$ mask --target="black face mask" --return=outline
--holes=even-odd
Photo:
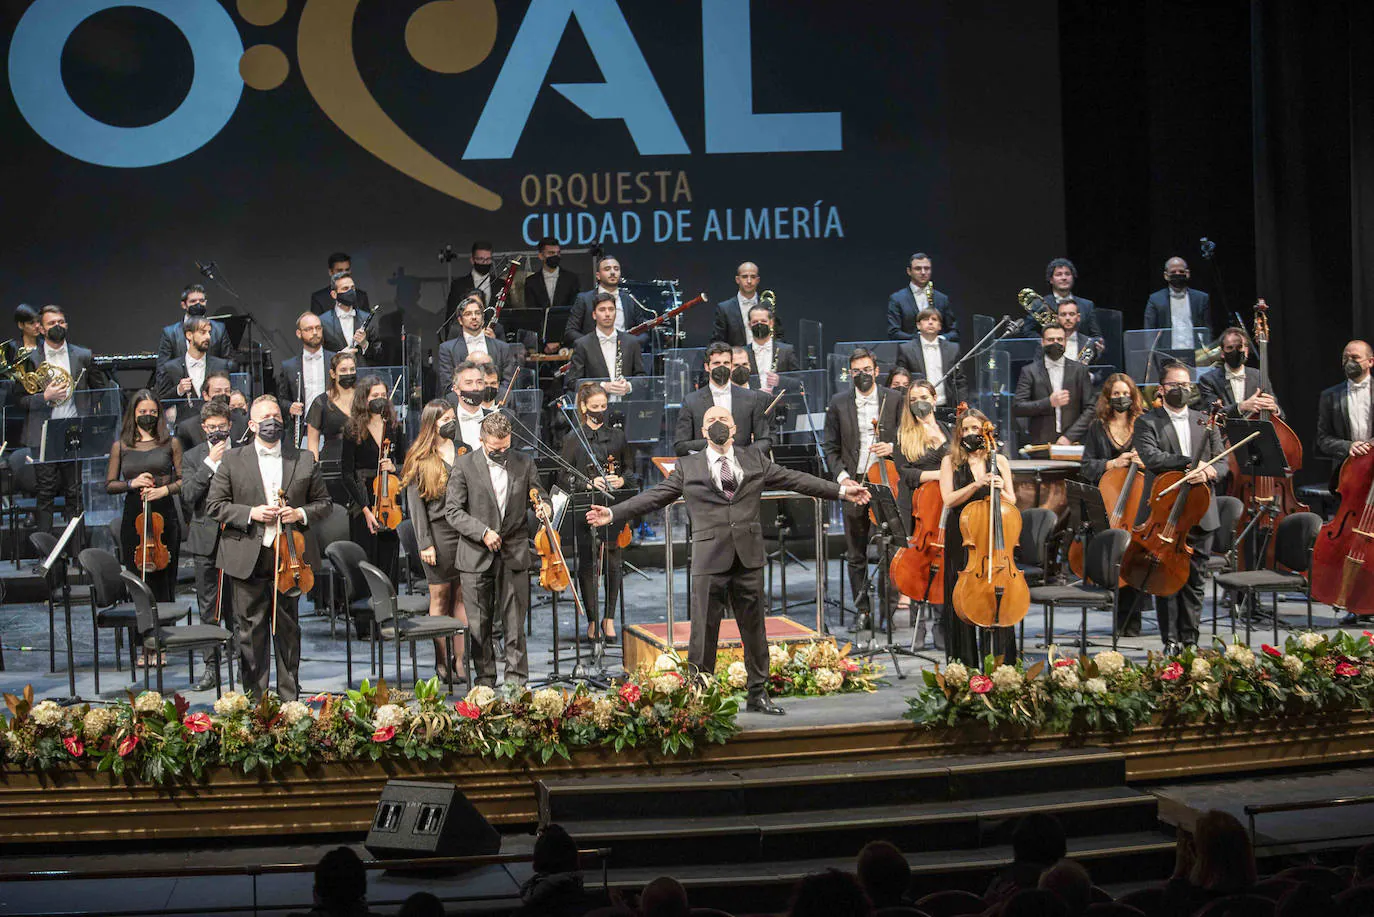
[[[1189,399],[1190,392],[1188,386],[1180,386],[1166,390],[1164,396],[1164,400],[1167,405],[1177,410],[1185,406]]]
[[[979,434],[966,434],[961,439],[961,445],[966,452],[972,453],[981,450],[984,446],[984,438]]]
[[[731,367],[727,365],[718,365],[710,369],[709,375],[711,382],[718,387],[726,385],[731,380]]]
[[[472,273],[479,275],[486,275],[491,271],[492,267],[491,263],[484,264],[472,263]]]
[[[384,413],[390,400],[386,398],[374,398],[368,401],[368,409],[370,413],[379,415]]]
[[[456,421],[449,421],[439,425],[438,430],[438,434],[442,439],[453,440],[457,434],[458,426]]]
[[[483,389],[483,402],[494,402],[499,394],[499,389],[497,386],[489,385]]]
[[[484,395],[483,391],[463,391],[459,393],[459,397],[462,402],[470,407],[479,407],[482,403]]]
[[[54,325],[48,329],[45,333],[47,340],[54,345],[59,345],[63,343],[67,336],[67,328],[62,325]]]
[[[1044,345],[1043,350],[1046,357],[1052,361],[1056,361],[1063,357],[1065,350],[1065,345],[1058,343]]]
[[[552,255],[545,259],[544,264],[545,268],[552,270],[558,269],[561,263],[561,255]]]
[[[248,416],[248,412],[247,409],[241,408],[233,408],[231,411],[231,415],[236,418],[244,418]]]
[[[1129,396],[1116,396],[1109,399],[1109,403],[1115,412],[1122,413],[1128,412],[1132,405],[1132,398]]]
[[[1226,366],[1234,370],[1240,368],[1244,362],[1244,352],[1236,348],[1236,350],[1224,351],[1222,355]]]
[[[608,414],[608,410],[603,409],[598,411],[586,411],[585,416],[588,421],[600,424],[604,424]]]
[[[1344,374],[1348,379],[1355,380],[1360,378],[1364,372],[1363,366],[1357,361],[1351,360],[1343,361],[1343,370]]]
[[[1176,289],[1182,289],[1186,287],[1188,283],[1188,276],[1182,273],[1169,273],[1167,277],[1169,285]]]
[[[741,365],[733,367],[731,371],[730,378],[733,383],[737,385],[743,386],[747,385],[750,375],[749,368]]]
[[[283,432],[283,426],[280,420],[273,418],[268,418],[259,422],[257,430],[257,436],[261,441],[270,445],[277,443],[281,440]]]
[[[924,400],[911,402],[910,407],[911,412],[916,419],[923,420],[934,412],[935,404]]]
[[[151,432],[156,429],[158,420],[157,415],[140,415],[135,418],[136,425],[141,429],[147,432]]]
[[[772,332],[772,328],[769,324],[761,322],[756,322],[750,326],[753,336],[759,340],[764,340],[771,336]]]
[[[864,371],[853,373],[853,381],[855,386],[860,392],[865,393],[869,392],[874,387],[874,374]]]
[[[708,438],[712,443],[718,446],[723,446],[730,438],[731,434],[728,425],[722,421],[718,420],[710,424],[706,430]]]
[[[187,316],[195,318],[204,317],[207,313],[206,304],[203,302],[187,304],[186,312]]]
[[[338,383],[339,387],[347,390],[353,388],[356,383],[357,377],[356,373],[351,373],[347,374],[341,374],[337,376]]]
[[[351,308],[356,304],[357,298],[356,289],[353,289],[345,291],[339,292],[337,296],[339,302]]]
[[[488,451],[488,458],[494,463],[503,467],[507,464],[509,456],[509,449]]]
[[[226,430],[221,430],[217,429],[206,434],[207,441],[213,446],[226,441],[230,438],[230,432]]]

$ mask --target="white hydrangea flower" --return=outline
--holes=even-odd
[[[606,729],[612,725],[615,709],[615,703],[607,697],[603,696],[596,698],[593,702],[590,715],[593,722],[598,728]]]
[[[747,684],[747,669],[743,661],[735,661],[730,664],[727,671],[727,681],[729,685],[735,688],[744,688]]]
[[[465,700],[470,703],[484,710],[496,700],[496,692],[491,686],[483,685],[479,685],[472,688],[466,696]]]
[[[63,718],[63,709],[54,701],[45,699],[32,708],[30,715],[39,726],[50,727],[59,724]]]
[[[1059,687],[1071,690],[1080,687],[1080,679],[1076,666],[1063,666],[1051,669],[1051,680]]]
[[[1124,670],[1126,662],[1123,654],[1112,650],[1106,650],[1095,655],[1094,660],[1101,675],[1105,677],[1113,677]]]
[[[949,663],[946,668],[944,673],[946,684],[951,686],[958,687],[965,685],[969,679],[969,673],[967,667],[959,662],[955,661]]]
[[[1313,632],[1304,632],[1298,636],[1299,645],[1305,650],[1311,650],[1315,648],[1325,641],[1325,636],[1321,634]]]
[[[810,663],[810,659],[813,647],[809,644],[796,647],[793,651],[791,657],[792,661],[799,665],[808,666]]]
[[[1245,644],[1233,643],[1227,647],[1225,654],[1227,659],[1240,665],[1246,668],[1253,668],[1256,664],[1256,658],[1253,652]]]
[[[839,690],[843,684],[843,677],[839,672],[827,667],[822,667],[815,670],[814,676],[817,687],[823,692],[830,693]]]
[[[293,726],[304,719],[313,716],[310,708],[305,704],[299,701],[291,701],[284,704],[281,709],[281,714],[283,719],[288,726]]]
[[[658,672],[676,672],[679,667],[679,660],[671,654],[667,653],[662,653],[657,656],[654,666],[654,670]]]
[[[1302,659],[1289,653],[1281,657],[1280,664],[1288,675],[1295,678],[1301,674],[1304,668],[1304,663]]]
[[[561,691],[551,688],[545,688],[533,692],[530,704],[531,708],[538,716],[548,719],[556,718],[562,715],[566,707],[566,700],[564,695]]]
[[[1107,691],[1107,684],[1105,679],[1101,677],[1093,677],[1087,679],[1083,684],[1086,691],[1091,694],[1105,694]]]
[[[777,664],[785,665],[789,662],[791,658],[786,645],[778,643],[770,643],[768,648],[770,665]]]
[[[114,725],[116,717],[113,711],[105,707],[92,707],[85,715],[82,722],[82,733],[87,740],[94,740],[106,735]]]
[[[404,723],[406,716],[406,711],[403,706],[395,704],[386,704],[377,708],[373,718],[374,725],[379,729],[390,727],[400,727]]]
[[[155,713],[161,711],[163,706],[163,698],[161,694],[155,691],[143,691],[135,699],[133,703],[134,710],[139,713]]]
[[[1019,689],[1022,684],[1021,674],[1012,666],[1004,664],[997,667],[991,675],[994,687],[1000,691],[1010,692]]]
[[[1204,681],[1210,679],[1212,674],[1210,663],[1204,658],[1200,657],[1196,657],[1191,664],[1190,675],[1194,680]]]
[[[1201,690],[1210,700],[1217,700],[1219,696],[1220,683],[1216,681],[1206,681],[1199,686]]]
[[[235,691],[229,691],[215,701],[213,707],[214,713],[225,716],[243,712],[249,708],[249,698],[241,692]]]
[[[650,683],[654,691],[665,694],[671,694],[680,690],[685,684],[684,680],[675,672],[667,672],[651,678]]]

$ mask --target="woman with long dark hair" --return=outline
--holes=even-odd
[[[371,561],[396,582],[398,578],[399,541],[396,532],[383,526],[373,511],[373,482],[381,472],[395,474],[397,457],[403,453],[401,439],[402,433],[387,385],[378,376],[369,376],[361,380],[352,399],[352,409],[341,438],[341,471],[350,521],[350,539],[364,548]]]
[[[307,446],[317,460],[334,461],[339,461],[342,434],[352,412],[357,371],[356,357],[352,353],[340,352],[331,357],[326,388],[307,408]]]

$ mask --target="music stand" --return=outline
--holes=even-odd
[[[122,419],[118,416],[91,416],[68,418],[50,418],[43,421],[39,454],[35,462],[46,463],[98,458],[106,456],[110,453],[110,445],[117,437]]]
[[[68,563],[67,548],[74,534],[84,521],[84,511],[69,521],[50,554],[38,565],[45,579],[53,569],[57,571],[61,579],[62,597],[65,624],[67,667],[69,675],[69,697],[60,701],[64,706],[79,703],[81,699],[77,692],[72,635],[72,605],[70,584],[67,567]]]
[[[616,403],[624,415],[624,431],[627,441],[635,443],[649,443],[658,441],[662,435],[664,407],[662,401],[635,400],[631,399]]]
[[[1252,420],[1241,418],[1226,418],[1226,433],[1230,442],[1239,442],[1252,434],[1259,434],[1233,453],[1242,474],[1254,479],[1260,477],[1284,478],[1291,472],[1272,422],[1268,420]],[[1269,540],[1274,532],[1273,518],[1279,514],[1278,501],[1261,501],[1254,499],[1248,508],[1251,517],[1234,542],[1238,550],[1249,540],[1249,561],[1259,567],[1267,553]],[[1245,610],[1248,643],[1252,613],[1258,610],[1257,606]],[[1252,494],[1257,494],[1256,488],[1252,487]]]
[[[863,485],[871,495],[870,505],[879,521],[876,536],[879,543],[879,574],[874,588],[886,619],[885,633],[886,643],[879,645],[875,643],[876,629],[870,630],[870,638],[866,647],[853,655],[857,657],[870,657],[886,653],[889,657],[899,679],[906,677],[899,664],[899,655],[922,659],[934,664],[938,660],[895,642],[893,635],[893,622],[895,602],[891,602],[889,593],[891,580],[883,571],[884,565],[888,564],[892,555],[893,532],[900,532],[904,542],[907,536],[906,526],[889,485],[867,482]]]

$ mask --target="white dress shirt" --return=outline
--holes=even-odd
[[[617,348],[618,332],[613,332],[609,337],[602,334],[599,327],[595,332],[601,353],[611,380],[624,379],[623,370],[617,360]],[[608,401],[620,401],[624,398],[619,395],[608,395]]]
[[[192,380],[192,390],[187,396],[193,398],[202,390],[206,372],[206,359],[202,357],[198,359],[193,358],[188,351],[185,359],[188,377]]]
[[[491,460],[483,449],[483,453],[493,489],[495,493],[499,512],[503,518],[506,510],[507,493],[509,478],[506,467]]]
[[[754,308],[760,304],[756,293],[753,297],[746,298],[741,294],[736,293],[741,315],[742,324],[746,333],[746,341],[752,337],[749,331],[749,312]]]
[[[1175,430],[1180,446],[1180,453],[1190,458],[1192,454],[1191,431],[1192,426],[1189,409],[1185,408],[1180,411],[1176,411],[1166,406],[1165,411]]]
[[[1351,438],[1353,442],[1369,441],[1374,433],[1370,426],[1374,425],[1374,420],[1371,416],[1371,377],[1367,376],[1363,383],[1348,382],[1347,409],[1351,424]]]
[[[877,418],[879,408],[876,385],[867,395],[854,391],[857,413],[860,439],[857,474],[860,478],[865,474],[873,459],[871,452],[875,439],[873,420]],[[838,481],[842,482],[850,477],[849,473],[842,470],[837,477]]]
[[[471,447],[476,446],[481,443],[480,425],[486,414],[480,407],[469,413],[466,404],[461,402],[455,410],[455,418],[459,427],[459,440]]]
[[[1225,373],[1234,401],[1238,404],[1245,400],[1246,376],[1245,368],[1242,366],[1240,369],[1233,372],[1228,368]]]
[[[306,350],[302,351],[302,403],[306,405],[312,405],[315,399],[326,390],[326,382],[327,374],[322,347],[313,354]]]
[[[751,346],[755,359],[755,366],[759,375],[772,371],[774,347],[774,340],[771,336],[765,344],[760,344],[753,340],[751,335]]]
[[[335,314],[340,324],[346,349],[353,347],[353,338],[356,328],[356,321],[357,315],[356,310],[336,305]]]
[[[561,269],[561,267],[553,270],[543,269],[541,274],[547,293],[550,304],[552,304],[554,299],[554,295]]]
[[[597,290],[600,292],[605,292],[609,293],[615,297],[616,315],[614,328],[617,332],[626,330],[625,313],[622,301],[621,294],[618,289],[614,291],[608,290],[599,284]]]
[[[942,358],[939,338],[933,341],[928,341],[921,334],[919,337],[925,370],[926,379],[933,383],[938,381],[937,390],[937,405],[945,405],[947,401],[943,379],[945,371]]]
[[[468,359],[471,359],[472,354],[477,353],[491,355],[487,345],[487,339],[485,333],[480,331],[476,336],[471,335],[464,331],[464,338],[467,349]]]
[[[47,342],[45,337],[43,346],[46,362],[59,366],[68,372],[74,384],[76,380],[71,371],[70,353],[65,341],[60,347],[54,348]],[[55,419],[73,418],[78,416],[74,393],[66,401],[53,406],[51,416]]]
[[[1086,342],[1086,338],[1081,338],[1076,330],[1071,334],[1066,335],[1065,348],[1065,357],[1070,360],[1078,360],[1081,344]]]
[[[1051,392],[1056,392],[1064,388],[1063,382],[1065,370],[1065,360],[1062,356],[1057,362],[1045,356],[1044,363],[1049,377]],[[1062,414],[1062,407],[1054,407],[1056,433],[1063,433]]]
[[[282,485],[282,451],[280,443],[269,447],[255,439],[254,446],[258,459],[258,464],[266,498],[267,505],[274,506],[278,505],[278,492]],[[262,544],[271,548],[280,529],[280,523],[265,526]]]
[[[1171,349],[1191,349],[1195,347],[1195,340],[1190,303],[1187,288],[1179,292],[1170,287],[1169,296],[1172,333]]]
[[[489,306],[493,305],[492,300],[492,273],[490,269],[484,274],[479,274],[474,271],[472,274],[474,285],[474,290],[480,291],[484,294],[486,304]]]
[[[717,388],[714,383],[707,383],[715,406],[724,408],[733,414],[732,403],[732,385],[728,383],[724,388]]]
[[[913,295],[917,313],[933,307],[925,294],[925,285],[918,286],[910,282],[909,287]]]
[[[722,462],[729,461],[735,482],[734,490],[737,494],[743,479],[743,470],[734,453],[733,444],[723,454],[708,446],[710,470],[713,481],[717,487],[723,490],[721,479],[720,467]]]

